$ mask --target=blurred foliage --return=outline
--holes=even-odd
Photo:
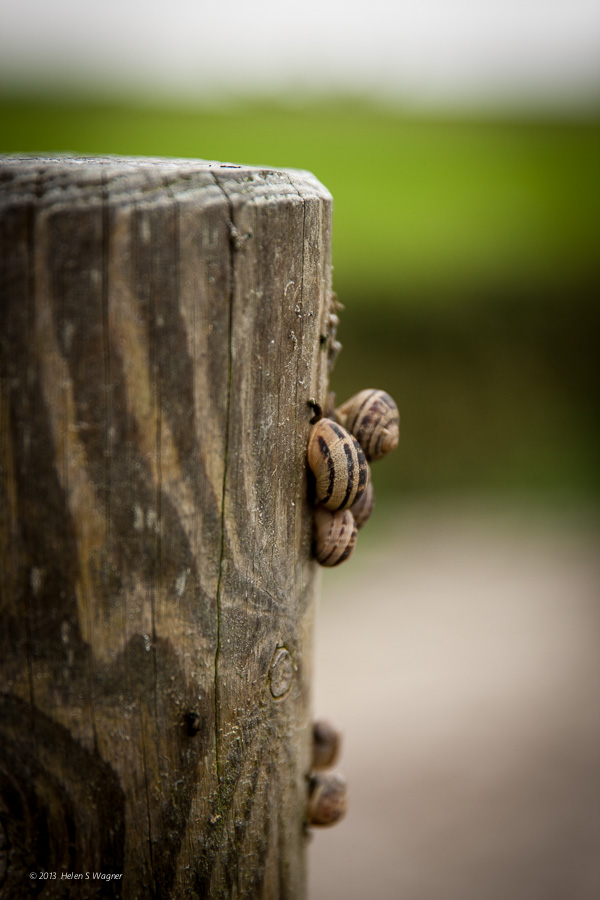
[[[600,118],[568,121],[420,116],[347,99],[298,104],[246,103],[203,108],[0,96],[0,151],[184,156],[312,171],[334,194],[334,285],[345,307],[338,335],[344,345],[331,385],[340,399],[365,386],[385,387],[397,397],[402,414],[401,452],[376,466],[375,481],[385,487],[383,494],[464,489],[515,491],[539,494],[595,494],[600,449],[595,369],[600,283]]]

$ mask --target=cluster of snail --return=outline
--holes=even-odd
[[[307,402],[314,412],[307,450],[308,464],[313,476],[315,537],[314,554],[317,561],[324,566],[336,566],[349,558],[355,547],[358,530],[367,522],[374,508],[374,495],[369,464],[395,449],[399,440],[399,413],[394,401],[384,390],[368,389],[359,392],[336,409],[333,399],[328,402],[326,415],[313,399]],[[339,754],[341,740],[339,732],[327,720],[318,720],[313,725],[313,749],[311,770],[308,776],[308,802],[306,820],[308,825],[319,826],[334,824],[345,815],[347,804],[347,783],[339,772],[330,771]],[[339,322],[337,310],[343,308],[332,294],[327,334],[320,336],[328,351],[328,368],[330,372],[341,349],[336,333]]]
[[[399,414],[395,402],[386,392],[375,389],[366,389],[358,393],[325,417],[317,402],[308,401],[315,413],[307,450],[309,466],[313,474],[316,503],[314,555],[320,564],[329,567],[337,565],[348,559],[354,550],[358,530],[366,523],[374,507],[374,493],[371,481],[369,463],[379,459],[397,447],[399,436]]]
[[[347,793],[346,782],[342,775],[337,772],[326,771],[336,762],[340,752],[341,738],[339,731],[327,720],[322,719],[313,722],[313,746],[312,769],[308,779],[308,798],[307,821],[310,825],[323,826],[333,824],[344,816],[347,806]]]

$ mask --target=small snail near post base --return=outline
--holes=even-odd
[[[345,779],[338,772],[316,772],[309,778],[309,795],[307,813],[307,823],[314,826],[325,826],[334,824],[343,817],[347,809],[347,787]]]
[[[312,766],[313,770],[320,770],[328,768],[336,762],[339,756],[341,747],[341,735],[339,731],[332,723],[325,719],[318,719],[313,722],[313,753]]]
[[[311,773],[308,777],[308,799],[306,819],[308,825],[324,826],[334,824],[344,816],[347,806],[347,786],[344,777],[338,772],[329,772],[323,771],[335,763],[339,755],[341,744],[341,734],[328,720],[320,719],[313,722],[313,752]]]

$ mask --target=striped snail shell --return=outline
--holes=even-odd
[[[355,547],[357,533],[357,529],[353,514],[349,509],[332,511],[320,506],[315,509],[314,517],[315,525],[315,537],[314,552],[316,560],[322,565],[332,567],[342,563],[350,557]]]
[[[397,447],[399,438],[399,414],[395,402],[386,392],[375,389],[366,389],[356,394],[339,407],[336,411],[336,419],[354,435],[363,449],[368,461],[377,460]]]
[[[309,783],[309,796],[307,814],[308,824],[321,826],[333,824],[344,816],[347,808],[347,788],[345,779],[338,772],[316,772],[311,777]]]
[[[360,496],[365,489],[369,478],[369,471],[364,452],[358,442],[344,427],[328,418],[321,418],[313,425],[308,444],[308,462],[316,480],[316,495],[319,502],[329,510],[340,510],[349,508]]]
[[[367,487],[360,497],[352,507],[351,511],[355,521],[358,530],[367,522],[371,515],[375,506],[374,487],[370,479]]]

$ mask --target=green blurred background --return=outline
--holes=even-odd
[[[600,253],[600,116],[589,110],[585,116],[426,113],[345,96],[327,96],[286,105],[283,100],[224,100],[220,106],[66,97],[7,91],[0,98],[0,151],[9,153],[68,152],[87,154],[167,155],[311,170],[334,195],[333,282],[344,309],[338,335],[344,346],[331,380],[339,401],[364,386],[383,387],[395,396],[402,414],[401,446],[396,458],[378,463],[374,476],[379,504],[396,503],[400,496],[476,492],[498,497],[524,496],[545,503],[597,500],[599,436],[596,384]]]

